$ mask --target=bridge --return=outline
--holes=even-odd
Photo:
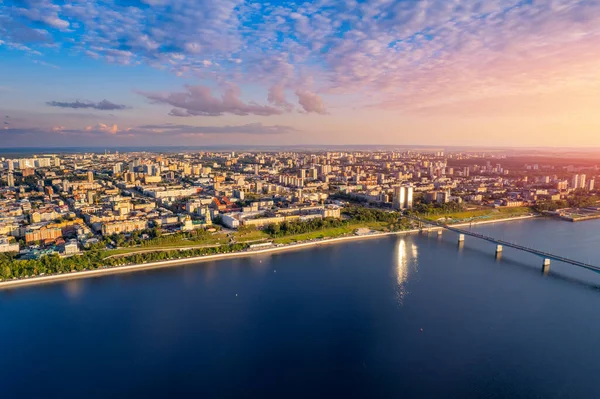
[[[430,225],[451,231],[459,234],[458,239],[460,243],[464,242],[464,237],[469,236],[477,238],[496,244],[496,254],[499,255],[502,251],[504,247],[512,248],[527,252],[541,257],[544,259],[542,269],[546,273],[549,269],[551,259],[552,260],[561,262],[597,272],[600,272],[600,267],[557,255],[503,240],[498,239],[482,234],[477,233],[438,222],[427,220],[412,216],[407,216],[409,219],[417,221],[422,224]]]

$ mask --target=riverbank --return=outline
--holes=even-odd
[[[347,236],[328,239],[314,240],[300,243],[275,246],[263,249],[247,250],[240,252],[236,252],[179,259],[148,263],[103,268],[99,269],[68,273],[19,279],[0,282],[0,290],[39,284],[44,284],[68,280],[96,277],[112,274],[126,273],[161,268],[181,266],[185,264],[196,263],[251,256],[302,249],[317,246],[335,244],[340,242],[361,240],[373,238],[379,238],[392,235],[406,235],[420,233],[419,229],[391,232],[383,232],[360,235]],[[529,219],[537,217],[536,215],[527,215],[502,219],[454,224],[453,227],[463,227]],[[433,227],[425,230],[432,231],[441,229],[441,227]]]
[[[460,222],[457,224],[453,224],[449,226],[456,227],[466,227],[470,226],[490,224],[510,221],[514,221],[525,220],[542,216],[540,215],[522,215],[524,216],[519,216],[502,219],[494,219],[481,221],[471,222]]]

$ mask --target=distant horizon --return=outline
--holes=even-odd
[[[203,150],[242,151],[265,150],[281,151],[286,149],[303,150],[359,150],[370,151],[385,150],[389,151],[396,150],[452,151],[457,152],[464,151],[479,152],[492,151],[496,152],[503,151],[535,151],[543,153],[569,152],[588,153],[600,153],[600,147],[570,147],[536,146],[496,146],[490,145],[486,146],[464,145],[423,145],[413,144],[405,145],[383,144],[300,144],[278,145],[222,144],[212,145],[150,145],[108,146],[79,145],[71,146],[35,146],[1,147],[0,154],[15,152],[31,153],[42,152],[50,150],[55,151],[60,150],[67,151],[84,152],[88,150],[92,152],[113,151],[140,152],[156,150],[175,150],[183,152]]]

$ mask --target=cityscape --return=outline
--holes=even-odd
[[[448,398],[525,399],[600,398],[600,366],[598,302],[600,293],[600,0],[0,0],[0,399],[161,398]]]
[[[25,158],[2,158],[0,250],[12,257],[0,274],[3,280],[32,277],[49,273],[66,273],[87,270],[88,261],[77,261],[79,254],[95,254],[102,267],[146,262],[148,256],[163,260],[193,256],[201,249],[233,251],[232,244],[239,244],[238,251],[345,236],[366,235],[415,229],[415,222],[405,216],[415,215],[446,224],[469,223],[542,215],[573,221],[600,218],[600,205],[594,188],[599,165],[577,161],[564,166],[559,162],[524,162],[501,153],[469,152],[448,153],[444,151],[422,152],[408,150],[379,152],[227,152],[137,153],[109,152],[35,155]],[[46,270],[33,262],[50,256],[58,266]],[[364,208],[375,214],[374,220],[355,219],[356,211]],[[76,261],[62,265],[60,259],[72,257]],[[348,228],[340,232],[340,222]]]

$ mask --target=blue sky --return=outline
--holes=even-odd
[[[194,0],[0,0],[0,112],[4,115],[0,132],[1,146],[72,145],[192,144],[417,144],[532,145],[544,140],[548,145],[600,145],[600,122],[597,111],[599,87],[600,0],[342,0],[294,1]]]

